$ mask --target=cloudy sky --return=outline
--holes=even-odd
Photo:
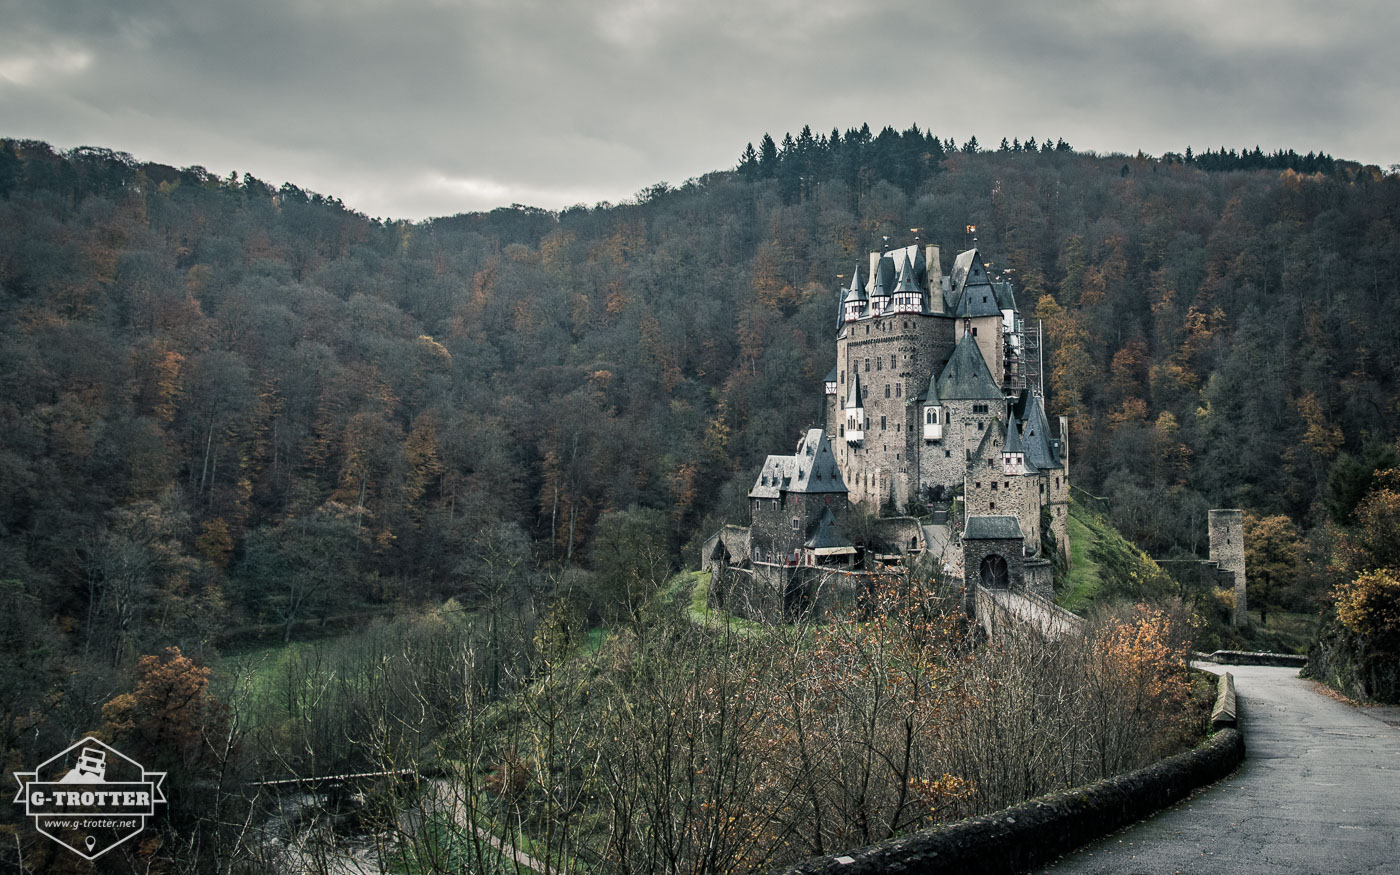
[[[199,164],[223,176],[232,170],[333,195],[371,216],[417,219],[520,202],[552,208],[626,199],[657,180],[674,183],[734,164],[744,143],[789,130],[920,125],[945,138],[1063,137],[1081,150],[1151,153],[1222,145],[1316,150],[1384,166],[1400,161],[1400,14],[1389,1],[1353,3],[1312,0],[984,0],[980,2],[848,0],[0,0],[0,136],[41,139],[60,147],[105,146],[176,166]]]

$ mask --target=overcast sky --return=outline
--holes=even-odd
[[[1400,13],[1390,0],[1354,3],[1305,0],[1009,0],[897,2],[828,0],[0,0],[0,136],[41,139],[60,147],[105,146],[178,167],[199,164],[220,175],[236,171],[333,195],[370,216],[418,219],[521,202],[551,208],[627,199],[657,180],[673,183],[734,165],[744,143],[789,130],[921,125],[942,137],[994,145],[1003,137],[1062,137],[1081,150],[1157,153],[1223,145],[1317,150],[1386,167],[1400,161]]]

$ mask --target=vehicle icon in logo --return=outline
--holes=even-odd
[[[157,804],[166,803],[162,785],[166,772],[147,772],[142,765],[98,739],[87,736],[29,772],[14,773],[21,787],[13,802],[23,804],[37,831],[91,861],[143,831]]]

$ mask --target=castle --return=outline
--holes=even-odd
[[[993,278],[976,248],[958,254],[949,275],[942,274],[939,247],[914,245],[871,252],[867,264],[858,265],[839,302],[835,365],[824,381],[825,423],[804,433],[793,455],[769,456],[749,493],[751,524],[747,529],[729,526],[706,542],[703,564],[723,572],[714,595],[723,602],[742,589],[744,601],[759,610],[830,609],[858,600],[863,578],[928,549],[929,530],[903,514],[915,503],[927,507],[961,507],[964,524],[952,537],[962,544],[961,566],[968,584],[1050,590],[1047,544],[1068,558],[1069,446],[1067,420],[1060,416],[1058,434],[1051,433],[1040,380],[1038,331],[1026,331],[1009,280]],[[859,537],[846,530],[852,503],[882,517]],[[945,552],[945,571],[958,564]]]

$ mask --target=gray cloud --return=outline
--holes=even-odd
[[[47,139],[59,146],[108,145],[150,160],[242,171],[336,195],[371,215],[417,218],[520,201],[551,207],[625,197],[658,180],[674,182],[732,164],[743,145],[769,131],[919,124],[945,137],[1063,136],[1080,148],[1132,152],[1226,145],[1317,149],[1384,165],[1400,159],[1400,125],[1387,110],[1400,96],[1400,67],[1390,60],[1400,25],[1382,4],[1354,5],[1343,15],[1308,1],[1162,4],[1143,0],[902,4],[776,0],[714,0],[703,5],[659,0],[412,0],[155,0],[116,2],[0,0],[0,134]]]

